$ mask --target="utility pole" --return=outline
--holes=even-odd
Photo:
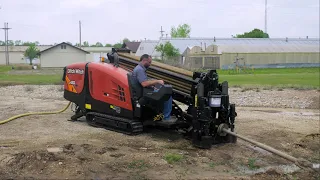
[[[0,28],[3,29],[4,29],[5,33],[5,51],[6,65],[9,65],[9,58],[8,43],[8,30],[11,29],[13,29],[8,27],[8,23],[4,23],[4,28]]]
[[[81,49],[81,21],[79,21],[79,34],[80,38],[79,36],[80,40],[80,44],[79,45]]]
[[[267,0],[265,0],[265,33],[267,33]]]
[[[6,28],[6,23],[4,23],[4,29],[3,27],[5,34],[5,42],[4,40],[5,46],[5,57],[6,65],[8,65],[7,54],[7,28],[6,30],[7,26]]]
[[[160,31],[161,35],[161,39],[163,36],[164,30],[163,32],[162,27],[161,25],[161,30]]]

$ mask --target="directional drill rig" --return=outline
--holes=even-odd
[[[211,148],[212,144],[236,142],[236,137],[225,133],[222,129],[228,129],[233,132],[235,118],[237,114],[235,110],[235,104],[229,103],[228,86],[228,82],[219,83],[219,77],[216,70],[210,70],[206,73],[202,72],[191,72],[178,68],[155,62],[147,69],[147,75],[151,78],[164,80],[165,85],[156,85],[157,91],[153,88],[145,88],[133,84],[131,71],[139,63],[139,59],[127,53],[127,49],[113,49],[112,53],[108,54],[108,58],[109,62],[86,62],[70,64],[64,68],[63,80],[65,81],[64,88],[64,98],[76,104],[75,115],[70,118],[74,121],[83,116],[90,125],[103,127],[107,129],[127,134],[137,134],[141,133],[149,126],[161,126],[167,128],[172,128],[182,132],[184,136],[192,140],[193,145],[200,148]],[[173,123],[169,123],[164,120],[158,119],[162,111],[162,105],[164,101],[168,100],[171,95],[173,99],[172,110],[172,116],[176,117],[177,121]],[[178,106],[177,102],[184,103],[188,107],[185,112]]]

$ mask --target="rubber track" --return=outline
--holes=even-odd
[[[139,134],[143,132],[143,126],[142,122],[135,120],[125,119],[127,118],[116,117],[109,115],[93,112],[89,112],[86,114],[91,115],[93,115],[95,119],[96,118],[101,118],[104,122],[109,124],[109,125],[107,125],[103,123],[88,121],[88,125],[89,124],[93,126],[102,128],[113,131],[129,135],[135,135]],[[120,122],[122,123],[126,123],[126,126],[128,127],[128,124],[130,128],[126,128],[125,129],[118,126],[110,126],[110,124],[115,124],[114,123],[114,121]]]

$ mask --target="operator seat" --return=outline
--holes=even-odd
[[[143,101],[142,94],[143,96],[143,87],[139,84],[134,83],[133,76],[132,77],[132,72],[128,72],[127,74],[129,86],[129,88],[131,95],[133,106],[134,112],[134,116],[139,117],[141,117],[142,116],[141,111],[141,106],[143,106],[145,105]],[[139,103],[140,105],[140,106],[138,105]]]
[[[151,98],[149,97],[154,95],[147,95],[146,97],[144,93],[146,93],[149,91],[154,91],[152,90],[148,90],[151,88],[143,88],[143,86],[139,83],[135,83],[132,74],[132,72],[128,72],[127,74],[129,86],[129,91],[130,89],[131,96],[133,103],[133,107],[135,112],[135,116],[137,117],[141,117],[141,111],[143,108],[144,107],[148,107],[146,108],[151,109],[157,113],[160,113],[162,108],[162,103],[159,103],[158,99],[157,98],[153,99],[149,99]],[[161,95],[158,97],[162,97]],[[155,96],[153,97],[157,97],[159,96]],[[157,92],[154,93],[157,94]]]
[[[132,99],[135,101],[139,101],[141,98],[143,94],[143,88],[140,84],[134,83],[133,76],[132,77],[132,72],[130,72],[127,74],[129,86],[131,95],[132,95]]]

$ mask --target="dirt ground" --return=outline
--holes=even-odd
[[[54,115],[39,115],[23,117],[9,122],[0,126],[0,179],[320,179],[319,171],[315,172],[299,168],[289,161],[256,147],[251,144],[239,139],[236,144],[226,144],[213,146],[211,150],[203,150],[192,147],[191,142],[182,138],[175,132],[153,129],[143,134],[136,136],[130,136],[90,126],[83,120],[76,122],[67,121],[72,116],[72,112],[69,108],[66,112]],[[243,107],[237,106],[236,132],[282,151],[298,158],[304,158],[316,164],[320,164],[320,136],[319,109],[298,108]],[[61,109],[69,103],[60,98],[45,98],[44,96],[29,98],[21,96],[7,94],[0,96],[0,121],[18,114],[37,111],[49,111]]]

